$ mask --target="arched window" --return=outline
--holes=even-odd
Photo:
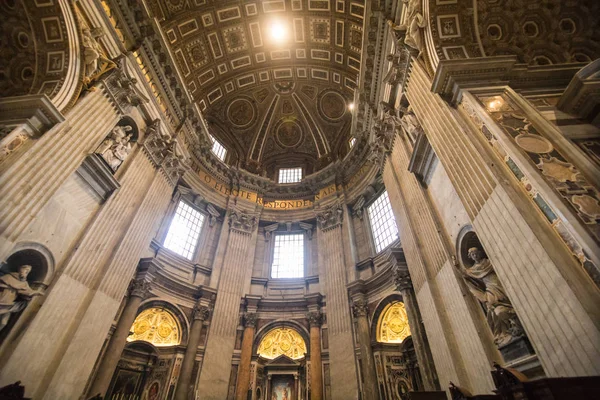
[[[142,311],[136,318],[131,329],[132,333],[126,340],[130,342],[139,340],[148,342],[158,347],[171,346],[180,344],[181,338],[181,329],[177,318],[171,313],[163,308],[152,307]]]
[[[403,302],[394,302],[386,306],[379,319],[377,329],[377,341],[384,343],[402,343],[407,337],[411,335],[406,310]]]
[[[269,359],[274,359],[282,355],[286,356],[293,359],[300,359],[304,357],[307,352],[306,345],[301,335],[295,329],[284,327],[280,327],[271,330],[263,338],[258,348],[258,354],[263,357]]]

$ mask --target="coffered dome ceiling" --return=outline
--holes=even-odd
[[[264,1],[166,0],[154,3],[153,7],[189,91],[203,112],[212,134],[228,148],[230,155],[229,161],[253,172],[273,174],[276,166],[303,166],[306,173],[314,172],[348,152],[351,116],[346,107],[352,100],[361,63],[364,0],[274,0]]]

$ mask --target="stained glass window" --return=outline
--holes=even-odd
[[[276,234],[275,238],[271,276],[273,278],[300,278],[304,276],[304,234]]]
[[[395,302],[386,306],[379,319],[377,329],[377,341],[384,343],[402,343],[407,337],[411,335],[408,319],[404,303],[400,302]]]
[[[130,342],[139,340],[148,342],[156,346],[172,346],[180,344],[181,337],[179,324],[176,318],[167,310],[159,308],[150,308],[141,312],[136,318],[131,329],[132,334],[126,340]]]
[[[263,357],[269,359],[274,359],[282,355],[286,356],[293,359],[300,359],[304,357],[307,351],[306,345],[300,334],[295,330],[291,328],[282,327],[280,328],[276,328],[268,332],[261,341],[258,350],[258,354]]]
[[[377,253],[383,250],[398,238],[398,231],[394,215],[393,214],[387,191],[384,191],[368,208],[369,218]]]
[[[187,204],[183,201],[180,201],[168,231],[164,244],[166,248],[188,259],[192,259],[197,245],[199,236],[204,222],[204,215]]]

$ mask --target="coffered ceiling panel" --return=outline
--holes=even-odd
[[[260,173],[285,164],[303,164],[309,173],[326,165],[346,152],[351,116],[346,110],[351,101],[360,69],[363,36],[364,0],[277,0],[255,1],[166,0],[152,3],[154,14],[160,16],[160,23],[171,50],[191,94],[202,110],[214,135],[227,146],[233,156],[231,160],[252,171]]]

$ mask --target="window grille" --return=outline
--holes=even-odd
[[[300,278],[304,276],[304,234],[276,234],[275,238],[273,258],[271,273],[271,278]]]
[[[213,143],[212,147],[212,151],[214,155],[222,161],[224,161],[226,156],[227,151],[224,146],[211,135],[210,136],[210,137]]]
[[[302,177],[302,168],[280,168],[279,171],[279,178],[278,182],[283,184],[288,183],[296,183],[301,181]]]
[[[164,244],[166,248],[190,260],[193,258],[195,250],[197,246],[200,233],[205,219],[204,215],[187,204],[183,201],[180,201],[168,231]]]
[[[387,191],[384,191],[368,208],[369,218],[377,253],[382,251],[398,238],[398,231],[395,219],[391,207]]]

